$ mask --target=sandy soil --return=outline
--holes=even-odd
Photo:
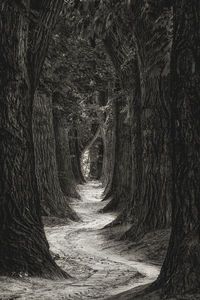
[[[79,187],[80,191],[81,199],[73,203],[73,207],[80,216],[82,221],[77,223],[71,221],[68,225],[63,221],[59,221],[55,219],[48,220],[47,224],[45,228],[50,247],[58,264],[73,277],[69,280],[60,280],[54,281],[38,278],[26,278],[16,279],[5,277],[1,277],[0,282],[0,299],[68,299],[66,300],[103,299],[116,295],[137,286],[147,284],[155,280],[159,272],[160,267],[143,261],[144,257],[140,252],[141,249],[137,249],[137,255],[134,255],[133,246],[128,244],[123,241],[117,241],[108,239],[109,235],[109,230],[106,235],[105,230],[100,230],[115,218],[115,214],[99,214],[98,210],[107,203],[101,201],[102,190],[99,183],[95,182],[91,182]]]

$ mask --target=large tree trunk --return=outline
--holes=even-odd
[[[101,210],[104,212],[112,211],[118,208],[127,207],[127,201],[130,195],[131,171],[131,138],[130,131],[129,120],[126,120],[127,114],[122,111],[126,103],[125,99],[118,98],[116,105],[116,116],[115,114],[116,122],[116,131],[115,154],[115,158],[114,171],[113,175],[111,188],[112,194],[112,200]]]
[[[112,196],[113,191],[112,190],[112,185],[114,173],[115,163],[116,140],[116,101],[113,101],[112,97],[114,96],[113,89],[111,81],[108,85],[108,101],[107,99],[109,110],[107,116],[104,123],[101,127],[101,134],[104,146],[103,166],[102,167],[102,178],[101,178],[104,188],[103,196],[103,200],[107,200],[108,198]]]
[[[134,177],[135,165],[133,164],[133,158],[135,154],[133,145],[137,145],[138,140],[136,138],[133,144],[133,137],[130,135],[133,134],[133,124],[137,124],[138,117],[132,117],[133,113],[132,103],[138,95],[138,86],[133,83],[135,76],[132,65],[129,65],[128,69],[122,72],[121,66],[122,62],[126,61],[127,57],[122,55],[123,51],[116,51],[116,35],[111,34],[105,38],[104,43],[106,49],[112,61],[116,71],[120,79],[120,85],[122,90],[130,91],[127,98],[129,103],[124,99],[117,103],[117,116],[115,117],[116,121],[116,136],[115,161],[111,187],[106,197],[112,196],[111,200],[103,210],[103,211],[107,211],[120,208],[121,212],[118,216],[109,226],[117,225],[128,221],[131,212],[133,211],[132,206],[133,191],[138,188],[132,184],[132,178]],[[124,115],[119,113],[125,104],[128,105],[128,124],[126,124]],[[139,157],[137,157],[136,159],[137,165]],[[138,71],[136,74],[138,80]],[[133,97],[133,90],[135,94]]]
[[[0,216],[0,238],[1,242],[0,253],[0,275],[16,275],[23,273],[48,277],[64,277],[64,273],[60,270],[50,256],[48,243],[45,236],[41,219],[39,196],[35,172],[35,166],[34,151],[32,131],[32,121],[33,91],[31,91],[27,67],[27,51],[29,30],[28,19],[22,11],[17,7],[17,2],[9,3],[6,1],[1,1],[0,8],[1,19],[0,26],[0,33],[1,37],[0,48],[0,102],[1,106],[0,117],[0,167],[1,171],[0,184],[0,199],[1,203]],[[29,12],[29,1],[24,2],[25,13]]]
[[[128,127],[125,123],[124,116],[118,113],[118,118],[115,118],[118,129],[116,133],[116,156],[112,183],[109,191],[108,196],[115,195],[104,209],[104,211],[112,210],[120,207],[120,213],[116,219],[110,224],[108,226],[118,225],[127,222],[131,222],[133,218],[134,205],[140,200],[142,164],[141,153],[142,155],[141,136],[141,111],[140,80],[137,59],[132,63],[135,65],[129,65],[128,69],[124,71],[121,70],[121,63],[127,59],[127,57],[121,57],[116,50],[115,43],[116,43],[115,36],[111,34],[104,41],[105,47],[113,63],[121,82],[121,87],[129,91],[128,98]]]
[[[129,161],[129,166],[125,164],[126,168],[131,167],[131,176],[129,180],[129,186],[128,188],[129,194],[125,205],[122,206],[120,214],[117,217],[110,225],[111,226],[118,225],[126,223],[132,223],[137,216],[136,209],[138,203],[140,203],[142,187],[142,173],[143,168],[142,159],[142,146],[141,123],[141,95],[140,78],[137,59],[135,59],[134,66],[131,71],[133,75],[134,73],[132,84],[132,90],[130,90],[129,101],[128,100],[129,110],[129,119],[131,139],[130,144],[130,149],[131,147],[129,158],[131,158],[131,164]]]
[[[65,196],[63,194],[60,187],[60,183],[58,177],[58,173],[56,159],[56,153],[54,131],[53,124],[52,103],[52,99],[51,95],[47,95],[44,93],[37,92],[34,99],[33,122],[34,145],[35,149],[36,169],[37,180],[43,211],[46,215],[60,217],[66,217],[73,220],[77,220],[78,218],[75,212],[70,208],[68,203],[69,199]],[[69,181],[67,186],[69,189]]]
[[[103,197],[104,195],[104,201],[111,193],[111,188],[113,175],[114,171],[115,151],[115,143],[116,125],[116,121],[115,117],[116,111],[116,106],[113,100],[112,101],[113,91],[112,82],[108,83],[107,91],[106,93],[102,93],[99,98],[99,103],[101,106],[105,106],[107,104],[108,109],[107,112],[104,112],[104,117],[103,122],[100,126],[101,135],[103,143],[103,161],[102,166],[101,181],[104,188]]]
[[[158,284],[165,288],[168,294],[194,293],[200,290],[200,278],[199,274],[200,266],[200,207],[199,203],[200,191],[200,117],[200,71],[199,67],[200,55],[200,4],[198,0],[176,0],[174,6],[174,38],[172,51],[171,72],[172,94],[172,130],[173,152],[173,197],[172,206],[173,210],[172,227],[172,231],[167,255],[159,277]]]
[[[142,145],[141,122],[141,94],[140,79],[137,58],[134,66],[135,74],[134,84],[134,88],[131,92],[130,99],[130,115],[131,137],[131,141],[132,163],[132,170],[131,187],[130,200],[128,204],[127,208],[125,208],[125,215],[127,220],[133,221],[133,217],[136,218],[136,209],[137,203],[140,203],[142,190],[142,176],[143,172],[142,153]]]
[[[64,118],[60,117],[61,118],[54,117],[54,126],[56,145],[56,151],[57,163],[59,179],[61,188],[63,192],[66,196],[76,198],[81,198],[76,190],[75,179],[74,174],[72,170],[72,165],[70,152],[69,143],[69,128],[66,127]]]
[[[127,238],[135,239],[139,238],[144,234],[149,231],[168,227],[170,225],[171,211],[171,197],[170,199],[171,183],[170,179],[171,173],[169,151],[169,91],[168,74],[166,74],[166,62],[170,61],[166,54],[169,53],[169,42],[167,39],[167,32],[166,28],[159,31],[154,29],[153,25],[145,17],[137,20],[134,29],[135,39],[137,46],[137,53],[141,84],[141,131],[142,153],[142,171],[141,184],[142,188],[140,198],[134,205],[134,210],[133,215],[135,218],[133,226],[126,234]],[[164,49],[165,53],[161,56],[155,54],[160,51],[160,47]],[[137,9],[142,9],[142,2],[139,2]]]

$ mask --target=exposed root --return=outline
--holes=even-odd
[[[60,195],[59,201],[56,203],[51,202],[53,201],[42,201],[42,216],[47,216],[60,218],[64,218],[69,220],[76,221],[76,222],[80,220],[80,218],[76,212],[71,208],[69,204],[70,200],[68,197],[62,195],[61,197]]]
[[[111,296],[113,297],[106,298],[106,300],[159,300],[163,299],[161,292],[161,290],[153,290],[151,286],[152,285],[145,285],[143,286],[137,287],[124,292],[117,295]]]
[[[111,197],[110,200],[107,205],[106,205],[98,212],[105,213],[111,212],[117,210],[118,204],[118,200],[117,202],[115,197]]]
[[[110,223],[103,227],[106,228],[111,228],[117,226],[119,226],[125,223],[129,223],[126,218],[127,214],[126,210],[124,209],[117,217],[116,219],[115,219]]]
[[[110,191],[109,191],[105,194],[103,194],[103,198],[102,201],[105,201],[112,197],[113,192],[112,191],[111,189]]]
[[[131,227],[130,229],[123,234],[120,238],[120,240],[127,240],[134,241],[134,242],[138,241],[142,238],[143,238],[145,234],[152,230],[149,228],[147,229],[144,225],[144,224],[138,222],[138,219]]]

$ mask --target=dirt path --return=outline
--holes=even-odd
[[[46,232],[50,245],[52,251],[57,254],[57,263],[73,277],[72,279],[63,281],[53,281],[36,278],[25,278],[18,280],[7,278],[1,278],[0,285],[0,299],[65,299],[69,300],[100,299],[104,299],[111,295],[115,295],[139,285],[148,283],[154,280],[157,276],[159,271],[159,267],[142,262],[137,262],[133,256],[124,251],[124,242],[116,242],[107,240],[100,229],[113,220],[115,214],[99,214],[98,211],[104,205],[101,201],[101,196],[102,190],[99,183],[93,182],[80,186],[81,201],[76,202],[73,206],[82,219],[82,222],[76,223],[73,222],[67,225],[51,226],[46,227]],[[121,253],[123,250],[123,257]]]

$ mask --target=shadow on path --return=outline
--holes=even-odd
[[[114,219],[116,215],[111,213],[107,214],[101,214],[97,212],[105,203],[101,203],[101,195],[103,191],[99,182],[90,182],[86,184],[79,186],[79,191],[81,196],[81,200],[74,202],[73,207],[79,215],[82,221],[78,223],[72,222],[68,224],[49,226],[49,223],[45,228],[51,251],[56,254],[55,256],[57,263],[73,277],[72,279],[63,281],[54,281],[37,278],[25,278],[17,280],[10,278],[2,277],[0,283],[0,299],[10,299],[10,297],[21,299],[57,299],[77,300],[92,299],[105,299],[109,297],[128,290],[134,287],[152,282],[157,276],[159,272],[159,267],[147,263],[134,260],[134,256],[129,254],[124,251],[124,241],[117,242],[108,240],[105,233],[99,230]],[[123,257],[121,254],[123,249]]]

